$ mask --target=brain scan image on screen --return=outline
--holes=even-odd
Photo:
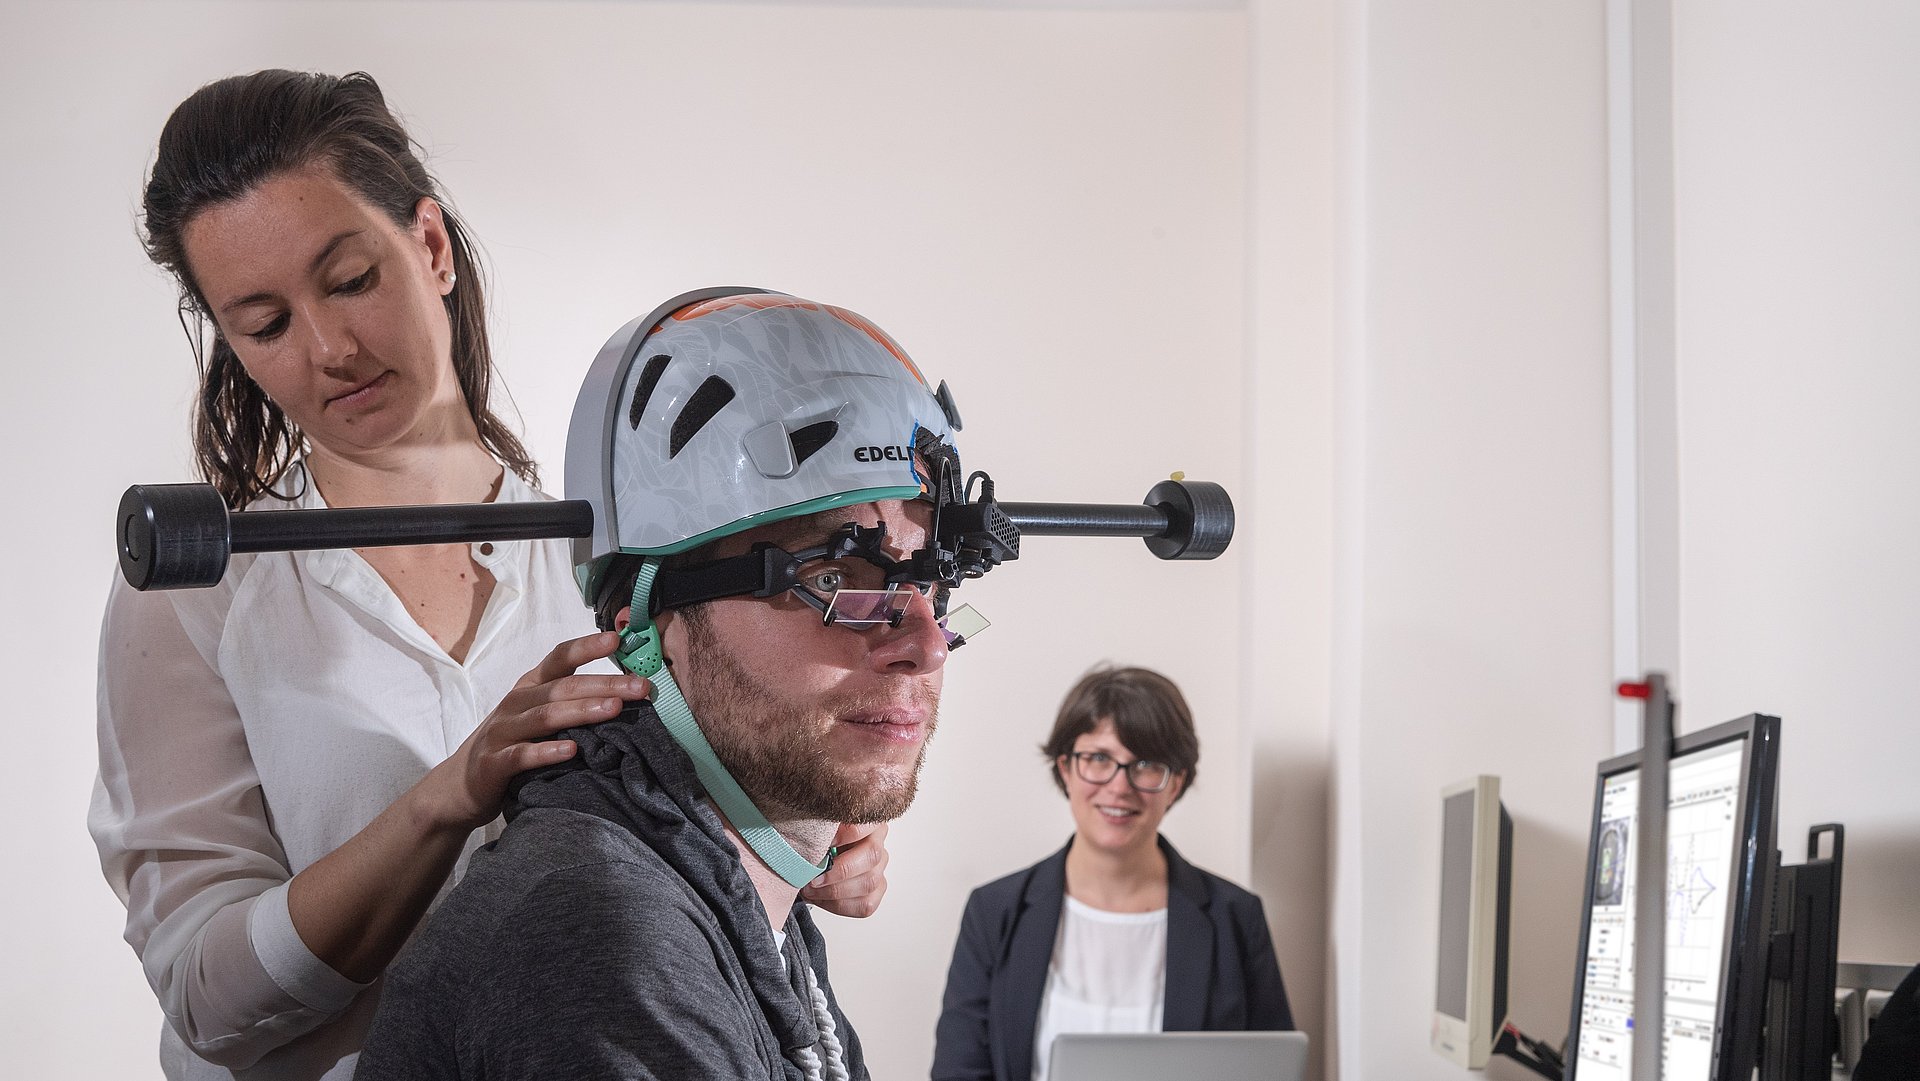
[[[1606,822],[1601,829],[1597,854],[1594,904],[1602,906],[1620,905],[1624,900],[1629,819],[1617,819]]]

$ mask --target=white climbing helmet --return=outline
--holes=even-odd
[[[917,442],[928,438],[948,446],[959,421],[945,384],[933,390],[912,360],[884,331],[853,311],[764,290],[718,287],[684,294],[620,328],[597,356],[577,399],[567,447],[566,495],[594,505],[594,533],[575,542],[575,570],[590,605],[609,559],[616,554],[667,556],[755,526],[840,506],[929,494],[931,483],[914,459]]]

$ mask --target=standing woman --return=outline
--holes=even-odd
[[[107,879],[129,908],[126,931],[166,1014],[160,1057],[168,1078],[349,1078],[377,997],[367,992],[498,814],[508,781],[520,771],[571,757],[574,744],[544,738],[569,726],[607,720],[649,688],[629,675],[576,674],[615,648],[579,601],[565,541],[523,542],[237,555],[217,588],[141,594],[116,581],[103,622],[99,684],[100,771],[89,821]],[[370,76],[267,71],[212,82],[179,105],[164,128],[144,198],[147,254],[178,279],[183,322],[213,334],[203,354],[192,438],[200,470],[236,510],[539,500],[534,463],[490,402],[493,377],[479,267],[469,242]],[[880,833],[854,846],[807,896],[845,914],[868,914],[884,891],[884,850]]]
[[[1189,710],[1176,684],[1142,667],[1090,671],[1065,697],[1043,752],[1070,807],[1076,829],[1066,848],[1035,865],[976,889],[965,907],[937,1029],[932,1077],[936,1080],[1044,1081],[1053,1038],[1061,1033],[1289,1029],[1293,1023],[1259,897],[1186,862],[1157,831],[1164,815],[1194,782],[1200,750]]]

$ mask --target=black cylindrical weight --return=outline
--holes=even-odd
[[[128,583],[139,590],[205,587],[219,583],[229,560],[229,514],[221,495],[212,485],[203,484],[130,485],[120,501],[115,525],[119,564]]]
[[[1168,520],[1168,528],[1163,534],[1146,538],[1145,544],[1160,559],[1211,559],[1223,552],[1231,541],[1235,522],[1233,505],[1224,488],[1216,483],[1201,481],[1169,480],[1158,484],[1148,493],[1145,502],[1164,511]]]

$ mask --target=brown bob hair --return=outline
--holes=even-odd
[[[1139,758],[1165,763],[1184,780],[1180,797],[1191,789],[1197,777],[1199,746],[1189,707],[1177,685],[1165,676],[1146,668],[1101,666],[1089,671],[1069,690],[1060,706],[1049,738],[1040,746],[1055,784],[1065,794],[1065,783],[1056,767],[1060,758],[1072,752],[1078,736],[1094,730],[1102,719],[1111,719],[1120,742]]]

